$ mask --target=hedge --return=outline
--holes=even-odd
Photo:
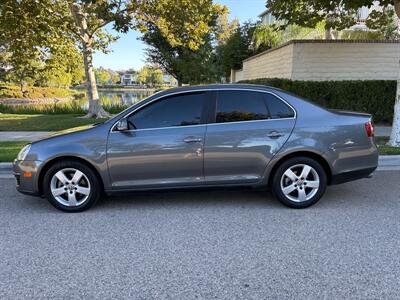
[[[391,124],[393,117],[393,111],[396,89],[396,81],[392,80],[378,80],[320,81],[303,81],[275,78],[267,79],[260,79],[240,81],[240,83],[246,83],[266,85],[282,89],[293,93],[328,108],[366,112],[372,114],[375,122]]]
[[[41,87],[29,86],[25,87],[25,93],[22,92],[19,86],[8,84],[0,84],[0,98],[26,98],[31,99],[44,98],[48,98],[59,97],[61,98],[79,94],[77,91],[69,89],[58,88],[52,87]]]

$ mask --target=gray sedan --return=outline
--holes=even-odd
[[[327,110],[282,90],[257,85],[211,85],[207,86],[173,89],[157,93],[131,107],[104,123],[55,136],[28,145],[22,149],[14,163],[14,170],[18,190],[23,193],[45,196],[56,208],[69,212],[82,211],[92,206],[104,192],[108,194],[141,190],[225,187],[241,186],[255,188],[270,187],[281,203],[294,208],[304,208],[316,203],[324,193],[327,185],[335,184],[370,176],[377,166],[378,154],[373,138],[374,129],[370,114]]]

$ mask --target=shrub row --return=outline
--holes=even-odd
[[[47,114],[51,115],[64,114],[85,114],[87,111],[87,109],[77,102],[72,101],[67,103],[50,104],[30,105],[12,105],[0,104],[0,113],[11,114]],[[126,109],[130,105],[118,104],[103,104],[103,108],[108,112],[112,114],[116,114]]]
[[[266,85],[282,89],[293,93],[328,108],[366,112],[372,114],[376,123],[386,123],[391,124],[393,117],[393,109],[395,100],[396,86],[396,81],[392,80],[376,80],[322,81],[301,81],[275,78],[267,79],[259,79],[242,81],[239,83],[248,83]]]
[[[59,97],[61,98],[79,94],[80,92],[73,90],[60,88],[48,87],[42,87],[28,86],[24,88],[24,92],[22,92],[20,87],[15,85],[7,84],[0,84],[0,98],[26,98],[30,99],[43,98],[48,98]]]

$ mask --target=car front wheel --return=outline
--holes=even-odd
[[[99,183],[95,173],[87,165],[74,161],[66,161],[56,163],[47,171],[44,177],[43,186],[44,194],[52,205],[58,209],[68,212],[79,212],[89,209],[100,197],[101,193]]]
[[[322,166],[316,161],[307,157],[295,157],[286,161],[279,166],[274,175],[272,187],[275,195],[284,205],[294,208],[305,208],[317,203],[326,190],[327,182],[326,174]]]

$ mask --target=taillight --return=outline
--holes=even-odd
[[[373,137],[374,135],[374,125],[372,121],[367,121],[369,122],[365,123],[365,129],[368,137]]]

